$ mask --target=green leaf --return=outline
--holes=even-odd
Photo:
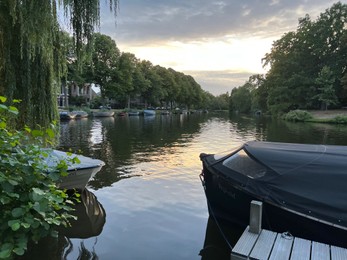
[[[21,224],[20,226],[20,221],[18,220],[12,220],[8,221],[8,226],[12,228],[11,229],[14,231],[16,231],[20,228]]]
[[[43,132],[39,130],[32,130],[32,132],[31,132],[33,137],[42,137],[43,136]]]
[[[6,204],[10,203],[12,200],[8,197],[1,197],[0,200],[1,204],[5,205]]]
[[[2,103],[6,102],[7,98],[3,96],[0,96],[0,100]]]
[[[26,132],[31,133],[31,128],[30,128],[27,126],[25,126],[24,129]]]
[[[24,215],[24,210],[21,208],[14,208],[11,213],[14,218],[17,218],[23,215]]]
[[[51,138],[54,138],[55,134],[53,130],[51,129],[47,129],[46,131],[47,135]]]
[[[42,190],[38,188],[34,188],[32,189],[35,194],[41,195],[45,195],[45,192]]]
[[[24,227],[26,229],[30,228],[31,225],[28,223],[23,223],[22,221],[21,226]]]
[[[0,123],[0,128],[6,128],[7,125],[6,122],[2,121]]]
[[[13,245],[9,243],[7,243],[3,244],[0,248],[0,259],[5,259],[10,257],[12,251]]]
[[[9,106],[9,112],[10,112],[17,115],[19,112],[17,108],[12,106]]]
[[[12,251],[16,254],[22,256],[23,255],[25,251],[24,248],[16,248]]]
[[[18,182],[14,180],[8,180],[8,182],[14,186],[18,185]]]

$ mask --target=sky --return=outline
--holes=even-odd
[[[158,65],[193,76],[202,89],[216,95],[230,93],[233,87],[242,86],[252,74],[265,74],[269,68],[263,68],[261,59],[270,52],[273,42],[281,38],[285,33],[296,30],[298,25],[298,19],[309,13],[312,20],[316,20],[320,14],[337,2],[328,0],[119,0],[119,9],[116,19],[106,5],[102,6],[101,13],[100,32],[110,36],[115,40],[120,51],[133,53],[138,59],[151,61],[153,65]]]

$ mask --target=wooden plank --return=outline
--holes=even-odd
[[[277,233],[267,230],[262,230],[250,255],[250,259],[268,259],[269,256],[273,246],[275,240],[277,235]]]
[[[330,250],[329,245],[313,241],[312,240],[312,244],[311,259],[314,260],[330,260]]]
[[[339,247],[333,246],[331,246],[331,260],[346,260],[347,258],[347,249]]]
[[[243,259],[241,258],[238,257],[241,256],[245,256],[246,258],[243,258],[245,259],[250,255],[250,253],[259,235],[254,233],[249,232],[249,226],[247,226],[241,237],[236,244],[231,253],[231,259]]]
[[[311,248],[311,241],[304,239],[295,237],[292,251],[290,260],[310,260]]]
[[[273,249],[270,256],[269,260],[279,260],[277,259],[285,260],[289,259],[293,242],[293,237],[284,236],[283,234],[277,234],[277,235]]]

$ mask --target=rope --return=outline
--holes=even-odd
[[[226,235],[224,233],[221,227],[220,226],[216,216],[215,215],[212,208],[207,196],[206,192],[206,188],[205,181],[203,179],[203,171],[199,176],[203,186],[206,199],[208,207],[209,210],[218,228],[218,229],[226,243],[230,249],[231,250],[233,249],[232,245],[229,242]]]

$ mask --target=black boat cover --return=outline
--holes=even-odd
[[[244,144],[241,148],[222,158],[217,158],[213,155],[201,156],[205,166],[212,172],[220,174],[239,188],[261,200],[267,202],[293,210],[320,220],[326,221],[340,226],[347,227],[347,146],[302,144],[264,142],[252,141]],[[227,166],[240,151],[246,154],[265,169],[261,175],[250,176]]]

